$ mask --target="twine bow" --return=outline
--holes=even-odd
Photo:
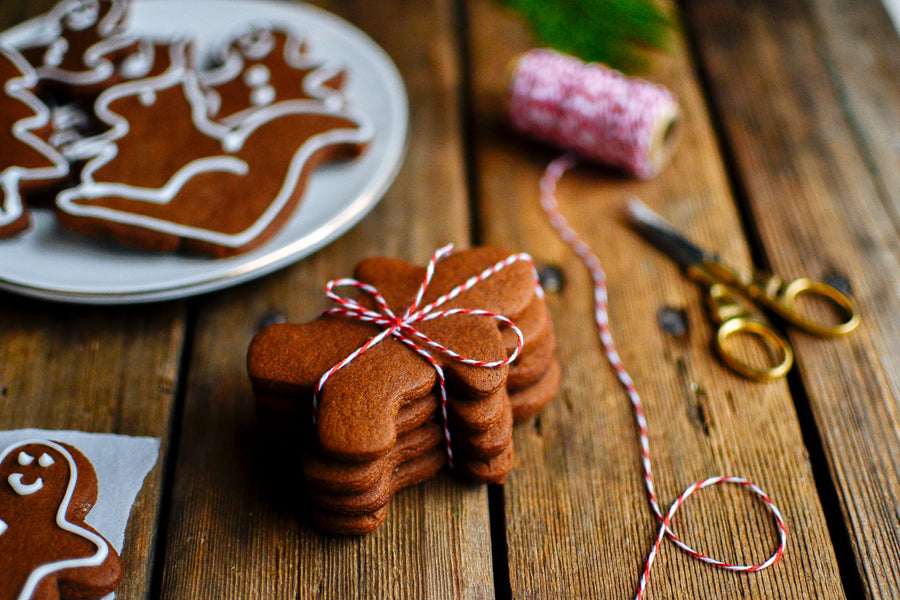
[[[468,308],[438,309],[446,303],[514,263],[524,261],[530,264],[534,273],[537,293],[542,295],[531,257],[525,253],[514,254],[475,275],[432,302],[420,308],[438,262],[453,251],[453,245],[449,244],[435,251],[426,268],[426,275],[411,304],[401,316],[397,316],[388,305],[382,294],[372,285],[350,278],[345,278],[329,281],[325,289],[326,296],[338,305],[323,312],[323,315],[341,315],[380,326],[382,330],[322,375],[316,386],[313,398],[313,419],[315,423],[321,391],[329,378],[369,349],[389,337],[395,337],[426,360],[435,370],[439,384],[443,430],[449,466],[453,467],[453,457],[448,419],[446,381],[443,369],[433,354],[441,355],[460,363],[483,368],[495,368],[512,363],[521,353],[525,340],[520,329],[507,317],[487,310]],[[414,326],[418,323],[458,314],[490,317],[509,327],[515,334],[517,339],[516,348],[503,360],[487,361],[466,357],[430,338]],[[354,298],[346,298],[335,292],[335,287],[352,287],[373,299],[376,307],[372,309],[365,307]]]

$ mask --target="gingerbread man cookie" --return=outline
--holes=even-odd
[[[9,446],[0,455],[0,590],[0,600],[91,600],[101,598],[112,592],[121,580],[122,574],[119,557],[108,541],[83,521],[97,498],[97,477],[89,461],[74,447],[53,441],[29,440]]]
[[[121,83],[101,93],[95,104],[96,115],[111,127],[97,145],[98,153],[84,167],[79,184],[57,196],[59,222],[72,229],[114,239],[129,245],[160,251],[183,250],[220,257],[233,255],[252,249],[273,236],[299,203],[311,172],[321,163],[354,156],[363,151],[372,135],[372,127],[360,116],[344,108],[334,109],[329,102],[295,98],[280,100],[252,110],[236,123],[210,121],[207,99],[196,72],[188,66],[186,44],[177,42],[170,49],[170,68],[161,75]]]
[[[38,80],[34,70],[15,49],[0,45],[0,80],[3,86],[0,98],[0,192],[0,237],[11,235],[27,228],[29,220],[22,194],[24,189],[63,179],[70,172],[68,163],[58,150],[44,140],[37,132],[49,126],[51,119],[51,111],[33,92]]]

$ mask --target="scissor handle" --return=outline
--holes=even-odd
[[[803,277],[796,279],[788,284],[772,298],[775,304],[769,304],[775,312],[791,323],[807,332],[821,337],[830,338],[841,336],[850,332],[857,327],[860,321],[859,310],[854,300],[834,287],[821,281]],[[812,296],[828,302],[838,310],[844,320],[835,325],[825,324],[807,318],[797,309],[795,304],[796,300],[803,296]]]
[[[736,372],[750,379],[763,382],[772,380],[785,376],[793,365],[794,355],[790,344],[779,334],[773,329],[764,323],[753,318],[743,317],[736,317],[724,321],[718,329],[716,337],[716,348],[723,361]],[[742,334],[757,338],[774,351],[774,364],[760,368],[750,364],[731,352],[727,343],[728,338],[736,334]]]
[[[856,328],[860,321],[859,308],[854,300],[836,288],[824,282],[804,277],[796,279],[787,284],[777,275],[735,272],[716,261],[710,261],[688,271],[690,276],[708,285],[717,281],[738,290],[749,298],[767,307],[784,320],[805,331],[820,337],[831,338],[844,335]],[[808,318],[796,307],[796,300],[804,296],[818,298],[836,308],[842,319],[838,324],[832,324],[818,322]]]

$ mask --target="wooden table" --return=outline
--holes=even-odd
[[[52,304],[3,294],[0,322],[0,425],[161,437],[163,451],[132,512],[123,554],[126,575],[117,598],[265,598],[631,598],[657,529],[643,489],[637,433],[629,402],[600,351],[593,325],[589,278],[580,262],[552,231],[538,205],[538,177],[555,152],[510,134],[496,105],[508,60],[532,46],[526,28],[491,0],[415,2],[315,1],[366,30],[392,56],[406,81],[411,107],[409,150],[403,169],[382,202],[353,230],[320,252],[272,276],[204,297],[148,305],[105,308]],[[900,598],[900,40],[879,0],[683,0],[676,13],[679,26],[669,53],[655,57],[647,76],[676,92],[685,111],[683,137],[674,159],[661,175],[644,183],[589,164],[566,174],[558,191],[559,203],[599,256],[609,277],[612,333],[645,401],[657,490],[666,505],[695,480],[719,474],[748,477],[768,491],[785,515],[789,533],[787,553],[774,567],[749,576],[715,570],[663,544],[651,577],[647,598]],[[558,399],[515,431],[516,467],[504,486],[468,486],[448,474],[396,494],[384,527],[364,538],[323,535],[267,484],[273,458],[262,453],[244,361],[247,344],[259,326],[275,318],[306,322],[323,309],[322,283],[349,274],[360,258],[383,253],[423,264],[435,248],[452,240],[460,246],[492,244],[530,252],[540,264],[561,268],[565,286],[549,296],[564,372]],[[710,352],[711,333],[699,289],[630,230],[620,217],[624,200],[634,194],[731,263],[762,266],[790,278],[807,275],[849,284],[864,313],[861,327],[847,338],[828,342],[790,331],[798,363],[787,379],[761,385],[734,376]],[[777,534],[764,507],[749,494],[726,487],[705,490],[682,507],[674,527],[702,551],[736,562],[757,563],[774,550]],[[0,7],[0,25],[5,27],[51,6],[50,0],[5,0]],[[660,328],[656,313],[665,306],[686,312],[690,333],[675,338]]]

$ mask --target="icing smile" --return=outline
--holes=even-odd
[[[37,492],[43,488],[43,482],[41,478],[37,478],[34,482],[27,484],[23,482],[23,474],[19,473],[15,473],[9,476],[8,481],[15,492],[21,496],[25,496],[33,494]]]

